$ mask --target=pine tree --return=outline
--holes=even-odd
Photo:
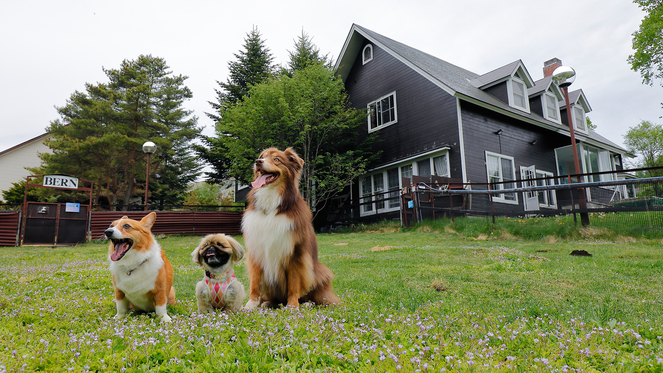
[[[248,95],[251,87],[264,82],[274,73],[273,56],[262,39],[259,30],[254,26],[251,32],[247,33],[242,50],[235,54],[236,60],[228,63],[229,75],[225,83],[217,81],[221,89],[215,89],[217,101],[208,103],[214,108],[214,113],[205,114],[217,124],[221,120],[224,111],[239,103]],[[213,167],[211,172],[206,172],[207,180],[213,183],[219,183],[229,178],[228,169],[231,161],[227,156],[228,149],[218,137],[200,136],[203,145],[195,145],[194,149],[198,156]],[[225,136],[221,132],[218,136]]]
[[[237,60],[228,62],[229,76],[225,83],[218,81],[217,82],[221,89],[215,89],[217,96],[217,102],[209,102],[211,106],[215,109],[215,113],[207,113],[207,115],[217,123],[220,119],[225,109],[240,102],[248,93],[251,86],[265,81],[272,75],[273,69],[273,55],[262,39],[256,26],[249,32],[244,40],[243,49],[234,55]]]
[[[119,69],[103,69],[110,82],[86,85],[86,92],[75,92],[63,107],[57,108],[62,120],[53,121],[47,131],[53,135],[46,143],[54,153],[41,155],[43,163],[40,172],[67,174],[92,180],[96,183],[95,198],[98,202],[102,194],[112,206],[122,202],[126,208],[132,198],[143,195],[146,163],[146,156],[142,150],[142,144],[148,140],[156,143],[158,147],[157,153],[151,158],[150,173],[158,176],[155,185],[159,198],[173,202],[180,199],[186,188],[186,183],[197,174],[200,166],[196,164],[188,150],[190,143],[200,132],[192,112],[183,108],[183,102],[192,97],[191,91],[183,85],[187,77],[172,74],[163,58],[142,55],[132,61],[124,60]]]
[[[308,34],[302,30],[302,34],[296,39],[294,46],[294,51],[288,51],[289,55],[289,61],[287,67],[283,72],[289,76],[292,77],[295,71],[303,70],[304,69],[312,64],[322,64],[331,67],[331,61],[328,57],[328,55],[321,55],[319,49],[312,41]]]

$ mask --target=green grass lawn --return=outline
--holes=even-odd
[[[320,258],[335,274],[334,287],[343,304],[327,308],[305,305],[297,309],[263,310],[233,314],[196,314],[195,286],[204,272],[191,262],[190,253],[201,238],[169,236],[159,240],[174,268],[178,304],[168,307],[173,323],[163,325],[150,314],[131,314],[123,320],[116,320],[112,286],[107,261],[107,244],[100,242],[73,247],[36,247],[0,248],[0,371],[68,371],[252,372],[347,371],[528,371],[659,371],[663,369],[663,253],[660,240],[613,240],[577,237],[553,243],[544,240],[466,238],[446,230],[424,227],[417,230],[401,231],[386,229],[370,233],[319,234]],[[245,267],[239,264],[235,270],[240,281],[248,288]],[[571,250],[586,250],[592,257],[569,256]]]

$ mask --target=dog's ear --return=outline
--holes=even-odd
[[[151,212],[151,213],[147,215],[141,219],[141,223],[145,229],[151,229],[156,219],[156,214],[155,212]]]
[[[201,241],[199,245],[193,250],[191,254],[193,262],[201,266],[202,266],[202,264],[200,252],[202,248],[203,248],[206,241],[207,237],[204,237]]]
[[[288,147],[284,152],[287,157],[290,161],[295,167],[297,171],[301,170],[302,169],[304,164],[304,160],[298,156],[296,152],[290,147]]]
[[[232,258],[233,262],[237,262],[241,260],[244,256],[245,252],[243,246],[237,241],[233,238],[229,236],[225,236],[232,249],[233,253]]]

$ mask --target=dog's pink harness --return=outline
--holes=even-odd
[[[215,275],[210,273],[209,271],[206,271],[205,281],[209,289],[210,293],[210,301],[212,305],[216,308],[223,308],[225,305],[225,301],[223,300],[223,296],[229,286],[237,280],[234,274],[234,270],[232,269],[225,273],[224,280],[222,281],[217,280]]]

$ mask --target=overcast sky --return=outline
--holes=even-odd
[[[256,25],[278,64],[285,64],[295,39],[304,30],[323,53],[338,57],[352,24],[357,24],[476,73],[482,74],[521,58],[534,81],[542,78],[543,62],[555,56],[576,70],[577,78],[570,90],[582,88],[592,108],[589,116],[600,134],[622,146],[625,132],[643,119],[661,123],[663,87],[642,85],[640,75],[630,69],[626,59],[631,53],[631,35],[638,27],[644,15],[632,1],[578,0],[540,1],[536,0],[459,0],[303,1],[169,1],[114,0],[110,1],[23,0],[2,2],[0,6],[0,152],[43,133],[51,121],[59,118],[54,106],[63,106],[74,91],[83,91],[85,83],[108,82],[101,68],[116,69],[124,59],[133,60],[143,53],[164,58],[174,73],[190,77],[185,83],[193,91],[193,99],[185,103],[186,108],[193,110],[206,134],[213,135],[213,124],[204,113],[212,110],[207,102],[215,100],[216,80],[227,80],[227,64],[242,47],[247,33]]]

